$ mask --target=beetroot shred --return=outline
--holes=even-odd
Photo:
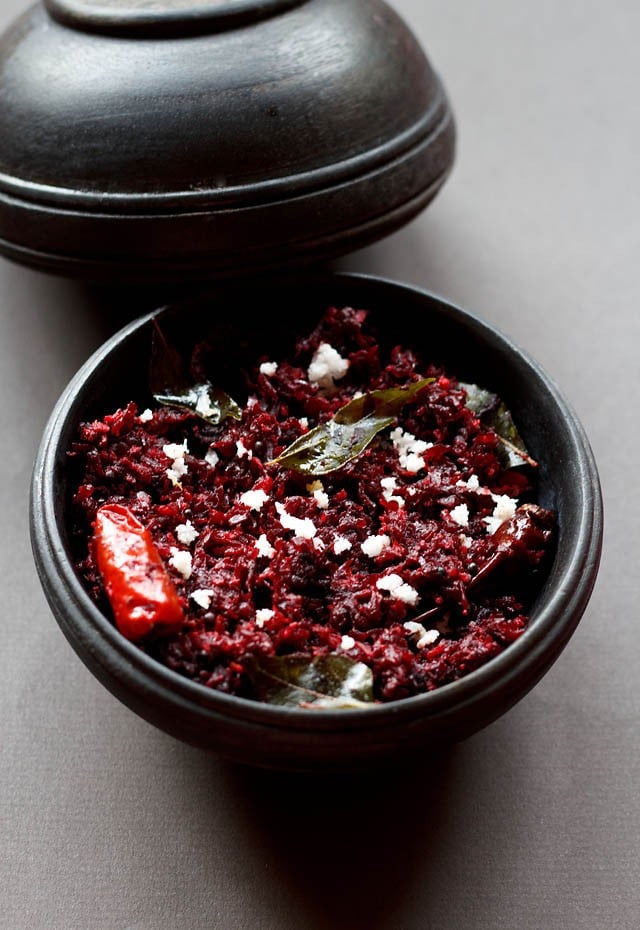
[[[531,502],[533,468],[508,461],[500,434],[467,405],[467,390],[442,370],[423,362],[408,348],[396,347],[384,358],[362,310],[332,308],[288,359],[252,358],[240,419],[227,418],[217,425],[182,407],[157,405],[143,411],[133,402],[98,421],[83,423],[70,451],[79,475],[73,498],[73,530],[81,551],[77,566],[93,597],[109,613],[103,573],[98,569],[94,531],[97,512],[104,504],[123,506],[148,531],[182,603],[185,620],[178,631],[157,627],[138,646],[178,673],[211,688],[255,699],[248,663],[260,657],[342,655],[372,670],[374,700],[390,701],[425,692],[462,677],[501,652],[525,631],[532,578],[549,548],[554,515]],[[276,460],[290,444],[320,424],[332,424],[335,413],[360,394],[406,387],[423,378],[429,379],[355,457],[325,472],[309,474]],[[192,360],[194,383],[216,378],[206,370],[207,346],[197,345]],[[206,395],[198,411],[207,413]]]

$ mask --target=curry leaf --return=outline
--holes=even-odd
[[[497,395],[474,384],[459,382],[459,386],[464,389],[467,395],[466,405],[480,420],[482,424],[495,432],[500,440],[502,457],[505,467],[512,468],[519,467],[525,464],[536,467],[537,463],[529,454],[513,420],[511,413]]]
[[[313,475],[327,474],[342,467],[364,451],[380,431],[393,424],[402,408],[435,379],[426,378],[401,388],[394,388],[372,391],[355,398],[337,411],[333,417],[297,439],[270,464],[279,464],[303,473]]]
[[[176,406],[189,410],[213,425],[217,425],[229,418],[240,420],[242,416],[242,409],[227,393],[207,382],[196,384],[190,384],[185,374],[183,362],[179,352],[169,344],[164,334],[154,319],[150,372],[150,385],[155,401],[163,405]]]
[[[159,403],[164,405],[182,407],[196,414],[213,425],[217,425],[229,418],[240,420],[242,416],[242,411],[239,405],[225,392],[218,388],[214,388],[210,383],[206,382],[185,389],[181,392],[177,391],[161,393],[154,393],[154,399]]]
[[[371,669],[363,663],[353,661],[346,656],[330,654],[312,659],[301,656],[252,656],[246,663],[247,671],[257,696],[263,702],[280,706],[299,707],[313,707],[319,709],[360,709],[370,707],[373,703],[373,675]]]

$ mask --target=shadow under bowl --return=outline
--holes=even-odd
[[[327,273],[221,285],[206,296],[158,311],[126,325],[87,361],[60,397],[46,428],[34,469],[31,503],[31,538],[37,568],[46,597],[63,632],[84,663],[109,690],[139,715],[173,736],[242,763],[296,771],[345,770],[414,753],[466,737],[494,720],[526,694],[556,660],[581,618],[596,580],[602,543],[602,502],[596,465],[581,424],[554,384],[535,362],[487,323],[423,290],[369,276]],[[157,316],[172,340],[185,348],[211,330],[219,335],[220,361],[228,370],[265,352],[281,358],[293,344],[294,334],[305,333],[329,305],[367,308],[382,345],[410,344],[428,361],[442,363],[451,374],[494,390],[510,408],[530,452],[538,461],[538,503],[557,512],[558,528],[554,557],[529,612],[531,622],[522,636],[496,657],[463,678],[426,694],[362,710],[316,712],[268,705],[213,691],[162,666],[124,638],[90,598],[76,569],[69,531],[70,466],[67,453],[79,423],[134,400],[150,401],[147,365],[153,316]]]

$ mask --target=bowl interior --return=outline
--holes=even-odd
[[[541,504],[562,514],[558,546],[576,530],[578,487],[575,479],[581,465],[571,454],[573,437],[565,428],[567,409],[558,405],[557,392],[542,371],[524,353],[482,321],[432,295],[376,279],[345,275],[272,278],[250,285],[229,284],[196,299],[159,310],[155,316],[169,340],[187,359],[192,345],[205,335],[211,338],[219,365],[218,383],[240,400],[244,390],[242,371],[266,353],[276,359],[289,355],[297,337],[306,333],[329,305],[349,305],[368,310],[383,350],[401,344],[414,348],[426,362],[442,363],[449,374],[495,391],[511,410],[532,455],[538,462],[538,499]],[[88,372],[81,373],[80,382],[67,409],[56,457],[56,472],[61,536],[68,546],[66,511],[71,470],[65,453],[80,421],[101,416],[135,398],[141,408],[153,403],[149,385],[149,365],[152,325],[150,316],[129,326],[95,355]]]

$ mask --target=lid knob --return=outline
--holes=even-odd
[[[53,18],[69,27],[89,32],[120,35],[159,36],[219,31],[261,19],[300,4],[307,0],[44,0],[46,8]]]

